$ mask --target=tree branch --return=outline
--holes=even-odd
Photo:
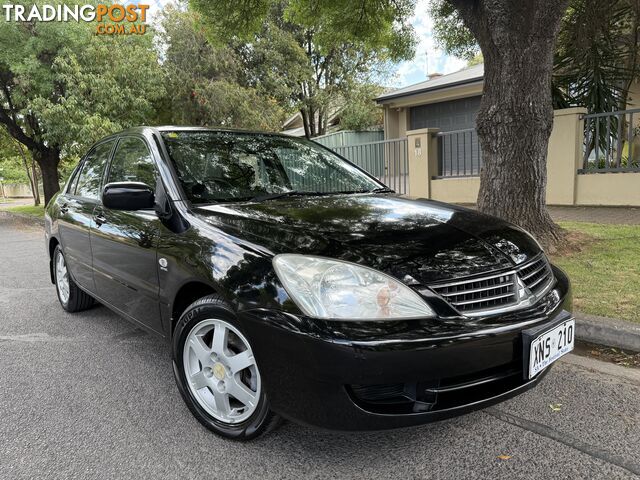
[[[9,134],[24,145],[29,149],[42,150],[44,146],[27,135],[26,134],[19,125],[3,107],[0,107],[0,123],[3,123],[6,127]]]
[[[10,91],[6,82],[2,82],[2,89],[6,98],[8,106],[9,111],[11,112],[11,116],[14,121],[16,121],[15,110],[10,94]]]
[[[19,125],[14,105],[10,94],[10,90],[6,81],[2,81],[1,85],[3,96],[5,97],[8,108],[0,105],[0,123],[2,123],[6,126],[7,130],[12,137],[23,144],[29,149],[39,149],[44,146],[35,141],[33,138],[29,137]]]

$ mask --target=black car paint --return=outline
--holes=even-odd
[[[531,381],[520,380],[506,391],[488,392],[482,399],[435,412],[386,415],[364,410],[349,394],[347,385],[410,382],[473,375],[522,361],[522,329],[543,324],[572,309],[568,278],[554,266],[556,285],[534,308],[500,315],[472,318],[464,317],[428,288],[429,283],[514,267],[541,253],[537,243],[516,227],[468,209],[426,200],[405,198],[390,193],[285,197],[262,202],[229,203],[203,206],[190,205],[182,191],[157,128],[140,127],[121,134],[143,137],[157,162],[159,187],[169,200],[170,216],[161,218],[152,210],[129,212],[106,210],[100,203],[89,202],[61,193],[47,207],[47,243],[60,242],[65,253],[81,260],[82,270],[70,270],[79,285],[125,318],[168,339],[179,313],[175,311],[176,300],[195,286],[205,286],[222,295],[234,309],[253,347],[273,409],[287,417],[321,427],[344,429],[368,429],[415,424],[450,416],[506,398],[536,384],[542,375]],[[306,318],[286,293],[273,268],[272,257],[279,253],[305,253],[351,261],[383,271],[411,286],[428,300],[438,318],[396,321],[331,321]],[[76,246],[68,243],[76,236],[82,240]],[[160,258],[166,259],[166,268],[158,264]],[[95,270],[91,282],[86,273]]]
[[[93,211],[98,202],[87,199],[81,199],[74,196],[58,197],[56,204],[59,217],[59,237],[63,236],[69,241],[65,253],[69,260],[69,267],[70,273],[79,285],[90,290],[96,290],[93,278],[91,251],[89,232],[92,221]]]

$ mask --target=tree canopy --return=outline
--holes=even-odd
[[[164,94],[162,75],[152,43],[152,35],[98,36],[94,34],[95,26],[85,22],[0,22],[0,122],[6,126],[8,132],[28,149],[42,170],[46,202],[59,189],[58,168],[62,154],[72,154],[80,151],[100,137],[131,125],[149,123],[155,113],[154,103]]]
[[[284,106],[301,111],[307,137],[325,133],[329,116],[338,108],[348,86],[356,82],[365,83],[387,63],[412,58],[415,44],[414,32],[408,21],[415,7],[415,0],[385,0],[373,2],[365,0],[349,2],[298,0],[249,0],[209,2],[204,0],[191,0],[190,7],[200,13],[212,41],[235,44],[246,65],[250,65],[248,83],[269,90]]]
[[[370,127],[379,126],[383,125],[383,113],[382,109],[378,107],[372,99],[373,99],[385,92],[383,88],[374,84],[363,84],[352,87],[346,95],[344,102],[344,107],[340,113],[340,125],[345,130],[363,130]]]
[[[412,57],[415,38],[408,20],[415,6],[415,0],[339,2],[300,0],[251,0],[211,2],[192,0],[190,11],[184,1],[166,7],[162,14],[159,33],[148,27],[144,35],[95,35],[95,24],[83,22],[3,22],[0,26],[0,122],[11,137],[22,144],[41,169],[46,202],[59,188],[60,168],[64,159],[76,159],[98,138],[133,125],[163,123],[208,125],[279,131],[283,120],[295,110],[301,111],[309,137],[325,133],[329,116],[345,107],[344,124],[357,129],[380,122],[380,112],[373,103],[378,83],[392,62]],[[60,5],[61,0],[46,3]]]
[[[455,56],[470,61],[480,52],[480,48],[474,36],[465,24],[458,10],[447,0],[431,0],[429,4],[429,10],[430,14],[433,18],[433,35],[436,43],[440,45],[447,54]]]
[[[612,0],[605,2],[594,0],[572,0],[562,22],[557,45],[554,66],[554,104],[558,107],[577,105],[586,107],[590,112],[603,112],[626,109],[628,91],[631,83],[638,75],[638,62],[640,14],[640,2],[636,0]]]
[[[166,123],[194,125],[210,125],[263,130],[278,130],[286,114],[276,98],[277,93],[253,87],[247,78],[241,56],[229,45],[209,43],[196,13],[186,10],[185,5],[168,6],[162,13],[161,28],[159,39],[164,53],[162,67],[165,73],[167,89],[171,94],[167,96],[165,110]]]
[[[625,109],[630,84],[638,75],[638,54],[640,47],[640,1],[636,0],[570,0],[562,19],[555,49],[553,82],[552,86],[553,103],[556,108],[565,108],[571,106],[583,106],[593,113]],[[449,0],[430,0],[430,12],[434,19],[434,36],[438,44],[449,54],[471,61],[480,51],[476,39],[465,25],[459,12]]]

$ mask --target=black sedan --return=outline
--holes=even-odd
[[[550,364],[573,348],[574,332],[569,281],[563,272],[550,264],[536,240],[518,227],[462,207],[399,196],[356,166],[314,142],[273,134],[179,127],[137,127],[106,138],[94,145],[80,162],[64,188],[46,207],[46,246],[50,255],[51,277],[64,310],[79,312],[99,302],[133,323],[171,341],[175,379],[186,404],[201,423],[219,435],[248,440],[275,427],[282,417],[314,426],[344,430],[369,430],[415,425],[457,415],[507,399],[536,385],[549,369]]]

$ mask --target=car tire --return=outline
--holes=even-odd
[[[54,250],[53,259],[53,271],[57,295],[61,305],[67,312],[73,313],[85,310],[94,305],[95,301],[89,294],[80,289],[71,276],[67,268],[66,258],[59,244]]]
[[[189,409],[200,423],[219,436],[242,441],[247,441],[273,430],[282,422],[280,416],[271,411],[251,345],[241,330],[237,317],[223,299],[217,295],[210,295],[193,302],[181,316],[175,328],[173,338],[173,369],[178,389]]]

